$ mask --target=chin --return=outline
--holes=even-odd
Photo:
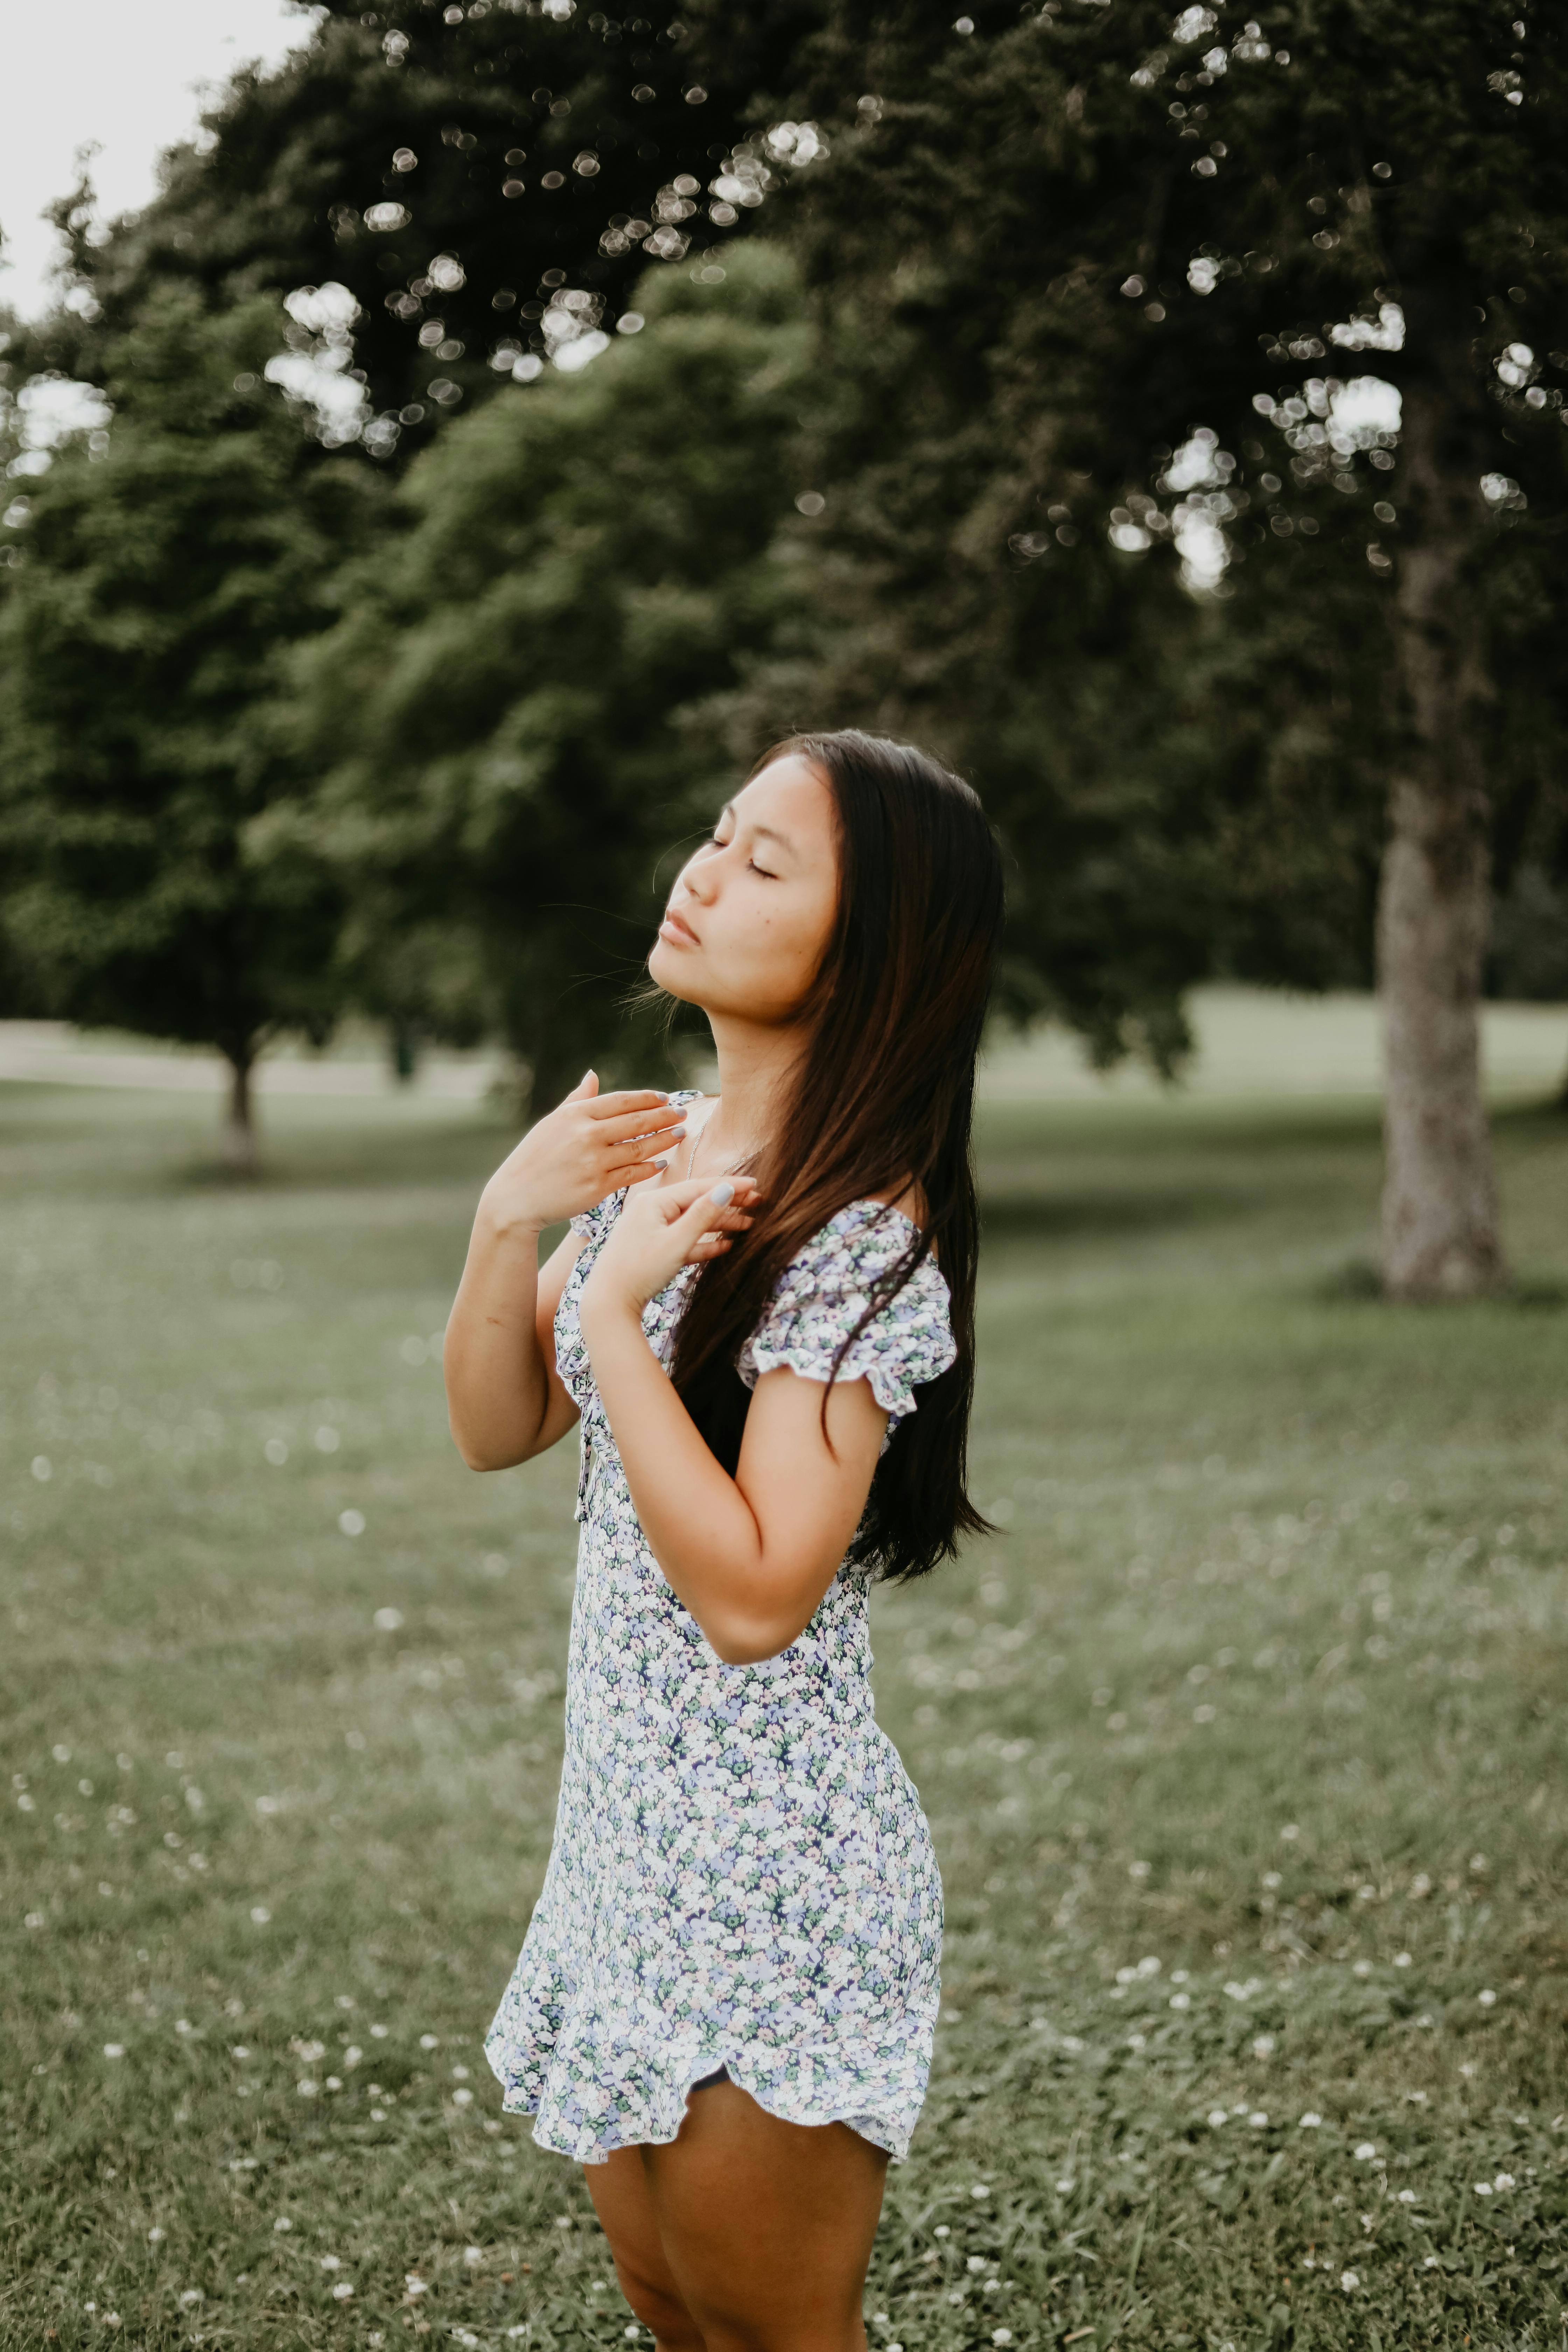
[[[676,949],[661,938],[656,940],[647,961],[647,968],[650,980],[668,994],[680,1001],[700,1005],[702,999],[698,972],[693,968],[700,961],[695,949]]]

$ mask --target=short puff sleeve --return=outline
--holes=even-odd
[[[735,1369],[750,1389],[764,1373],[785,1367],[824,1383],[866,1378],[877,1401],[889,1413],[888,1438],[899,1422],[917,1409],[916,1387],[937,1377],[956,1360],[947,1285],[932,1258],[925,1256],[903,1287],[871,1317],[835,1369],[837,1358],[872,1301],[875,1286],[906,1252],[915,1228],[901,1213],[874,1201],[854,1202],[827,1223],[785,1269],[759,1326],[741,1350]]]

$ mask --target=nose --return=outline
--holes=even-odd
[[[704,905],[710,900],[712,894],[712,883],[706,869],[715,861],[697,857],[690,862],[679,877],[675,895],[687,894]]]

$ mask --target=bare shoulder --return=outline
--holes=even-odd
[[[924,1231],[928,1217],[928,1204],[922,1188],[913,1183],[903,1187],[893,1186],[866,1196],[882,1205],[891,1207]]]

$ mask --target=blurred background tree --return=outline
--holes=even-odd
[[[336,551],[376,485],[363,475],[310,465],[298,420],[261,377],[280,319],[268,297],[213,317],[191,290],[164,289],[105,351],[104,384],[111,408],[66,436],[6,513],[14,551],[0,600],[0,853],[5,860],[4,931],[7,953],[26,972],[36,1010],[217,1047],[231,1070],[225,1160],[247,1172],[256,1161],[249,1080],[260,1047],[282,1030],[324,1036],[342,1001],[337,945],[343,898],[321,862],[255,854],[247,829],[279,790],[285,772],[276,737],[262,717],[278,697],[289,648],[331,616],[324,593]]]
[[[332,499],[331,562],[247,677],[249,738],[285,749],[246,855],[341,915],[329,986],[389,1024],[405,1060],[417,1036],[505,1035],[542,1098],[606,1048],[657,908],[658,857],[770,735],[804,724],[866,723],[920,734],[973,775],[1006,835],[1015,868],[1005,1007],[1070,1022],[1101,1063],[1132,1050],[1173,1071],[1187,1046],[1183,992],[1214,973],[1316,987],[1367,982],[1376,934],[1390,1039],[1384,1274],[1400,1296],[1484,1286],[1503,1266],[1475,1048],[1479,988],[1559,989],[1568,891],[1562,689],[1552,632],[1562,600],[1563,250],[1561,32],[1469,0],[1443,0],[1416,49],[1394,0],[1289,1],[1268,16],[1060,0],[941,19],[890,0],[706,0],[659,22],[573,8],[333,5],[279,72],[237,76],[143,212],[104,231],[83,188],[59,206],[70,268],[60,310],[19,335],[14,374],[110,386],[118,352],[180,303],[214,330],[271,296],[277,344],[251,365],[297,443],[279,495],[308,541]],[[7,535],[32,598],[72,551],[23,520]],[[289,651],[331,606],[338,625],[302,662]]]
[[[954,21],[879,0],[824,0],[787,100],[822,122],[835,152],[795,221],[815,283],[900,341],[901,366],[885,383],[879,481],[847,452],[851,528],[869,490],[883,533],[914,553],[889,574],[922,649],[940,641],[945,550],[987,556],[1009,615],[1000,553],[1070,576],[1103,567],[1103,541],[1138,560],[1174,545],[1194,587],[1229,594],[1228,632],[1252,653],[1252,685],[1284,726],[1317,703],[1352,764],[1382,773],[1384,809],[1341,826],[1347,908],[1384,822],[1376,939],[1388,1037],[1384,1280],[1396,1296],[1468,1291],[1497,1279],[1503,1262],[1479,1069],[1477,1009],[1487,946],[1489,851],[1500,812],[1528,836],[1549,740],[1562,763],[1561,666],[1521,662],[1520,613],[1562,606],[1563,393],[1547,380],[1547,352],[1568,342],[1568,171],[1561,22],[1458,0],[1425,13],[1419,43],[1398,0],[1274,6],[1264,25],[1205,7],[978,5]],[[974,666],[940,656],[957,701],[974,697]],[[912,540],[900,526],[913,501],[942,523]],[[708,8],[703,38],[724,58],[726,14]],[[1530,860],[1528,889],[1539,898],[1550,865]],[[1098,592],[1075,581],[1058,608]]]
[[[462,998],[519,1058],[535,1108],[551,1105],[596,1056],[609,1067],[658,1044],[647,1021],[621,1022],[671,877],[673,845],[710,822],[734,775],[711,710],[802,604],[805,584],[793,550],[773,548],[796,477],[791,456],[811,345],[795,271],[784,255],[758,245],[693,278],[672,271],[647,286],[648,331],[618,340],[585,376],[554,375],[524,398],[492,404],[446,436],[404,478],[396,537],[344,578],[342,621],[304,651],[297,719],[301,768],[321,784],[272,816],[268,837],[331,861],[353,896],[349,959],[379,971],[384,947],[411,938],[468,978]],[[429,997],[406,1008],[412,1021],[442,1017]]]

